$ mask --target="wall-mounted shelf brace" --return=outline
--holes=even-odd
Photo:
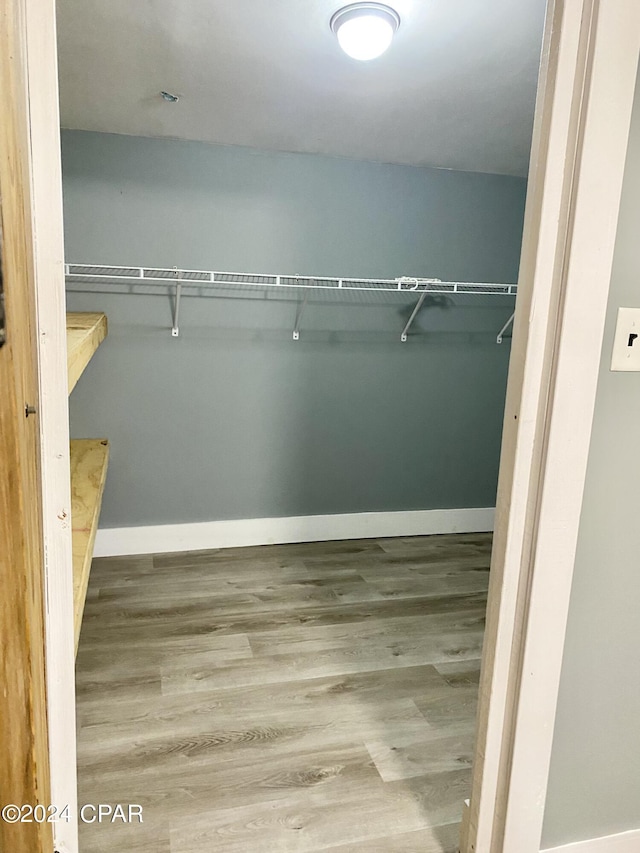
[[[415,318],[419,312],[422,306],[427,295],[427,292],[423,292],[419,298],[411,314],[405,327],[402,332],[401,337],[401,342],[406,342],[408,338],[408,334]]]
[[[173,337],[179,337],[179,315],[180,303],[182,287],[181,283],[177,283],[175,287],[173,305],[173,320],[171,333]],[[174,274],[176,280],[179,276],[179,272],[175,267]]]
[[[513,323],[515,315],[515,312],[513,312],[498,334],[496,341],[497,344],[502,344],[504,334]]]
[[[295,322],[295,327],[293,333],[293,340],[298,341],[300,337],[299,329],[303,314],[308,302],[310,292],[308,289],[298,309]]]
[[[282,289],[306,290],[297,311],[293,336],[294,341],[300,340],[300,324],[312,291],[355,292],[417,294],[418,300],[401,334],[401,341],[406,342],[412,325],[421,308],[428,293],[453,295],[457,294],[493,296],[516,296],[517,284],[442,281],[434,278],[400,277],[395,279],[378,279],[323,277],[253,273],[240,273],[183,269],[67,264],[65,268],[66,279],[74,290],[88,289],[94,291],[96,285],[104,284],[112,292],[121,294],[136,293],[135,285],[151,286],[151,295],[156,295],[157,289],[169,291],[172,304],[172,336],[179,337],[179,315],[181,298],[185,296],[200,296],[206,291],[224,291],[222,295],[229,295],[230,291]],[[510,319],[498,336],[498,344],[513,318]]]

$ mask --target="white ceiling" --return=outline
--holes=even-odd
[[[401,14],[402,24],[387,55],[366,64],[351,60],[341,52],[329,27],[330,15],[345,2],[333,0],[58,0],[59,52],[62,126],[70,128],[146,136],[167,136],[268,149],[316,153],[360,159],[519,175],[527,172],[545,0],[386,0]],[[162,89],[182,95],[177,105],[164,102],[158,94]]]

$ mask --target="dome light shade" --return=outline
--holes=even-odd
[[[337,11],[331,19],[330,26],[344,52],[354,59],[364,61],[374,59],[383,54],[389,47],[400,23],[400,18],[396,11],[383,4],[372,2],[361,2],[349,5]]]

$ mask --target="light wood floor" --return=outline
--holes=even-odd
[[[94,560],[77,661],[80,803],[138,803],[144,806],[144,825],[82,825],[80,853],[306,853],[328,849],[345,853],[449,853],[456,850],[461,806],[468,793],[491,542],[487,534],[306,544]]]

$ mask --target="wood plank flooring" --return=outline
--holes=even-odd
[[[458,827],[463,799],[468,795],[491,544],[489,534],[460,535],[318,543],[94,560],[77,658],[79,803],[142,804],[144,824],[81,824],[81,853],[211,853],[310,853],[322,850],[358,853],[452,853],[458,849]]]

